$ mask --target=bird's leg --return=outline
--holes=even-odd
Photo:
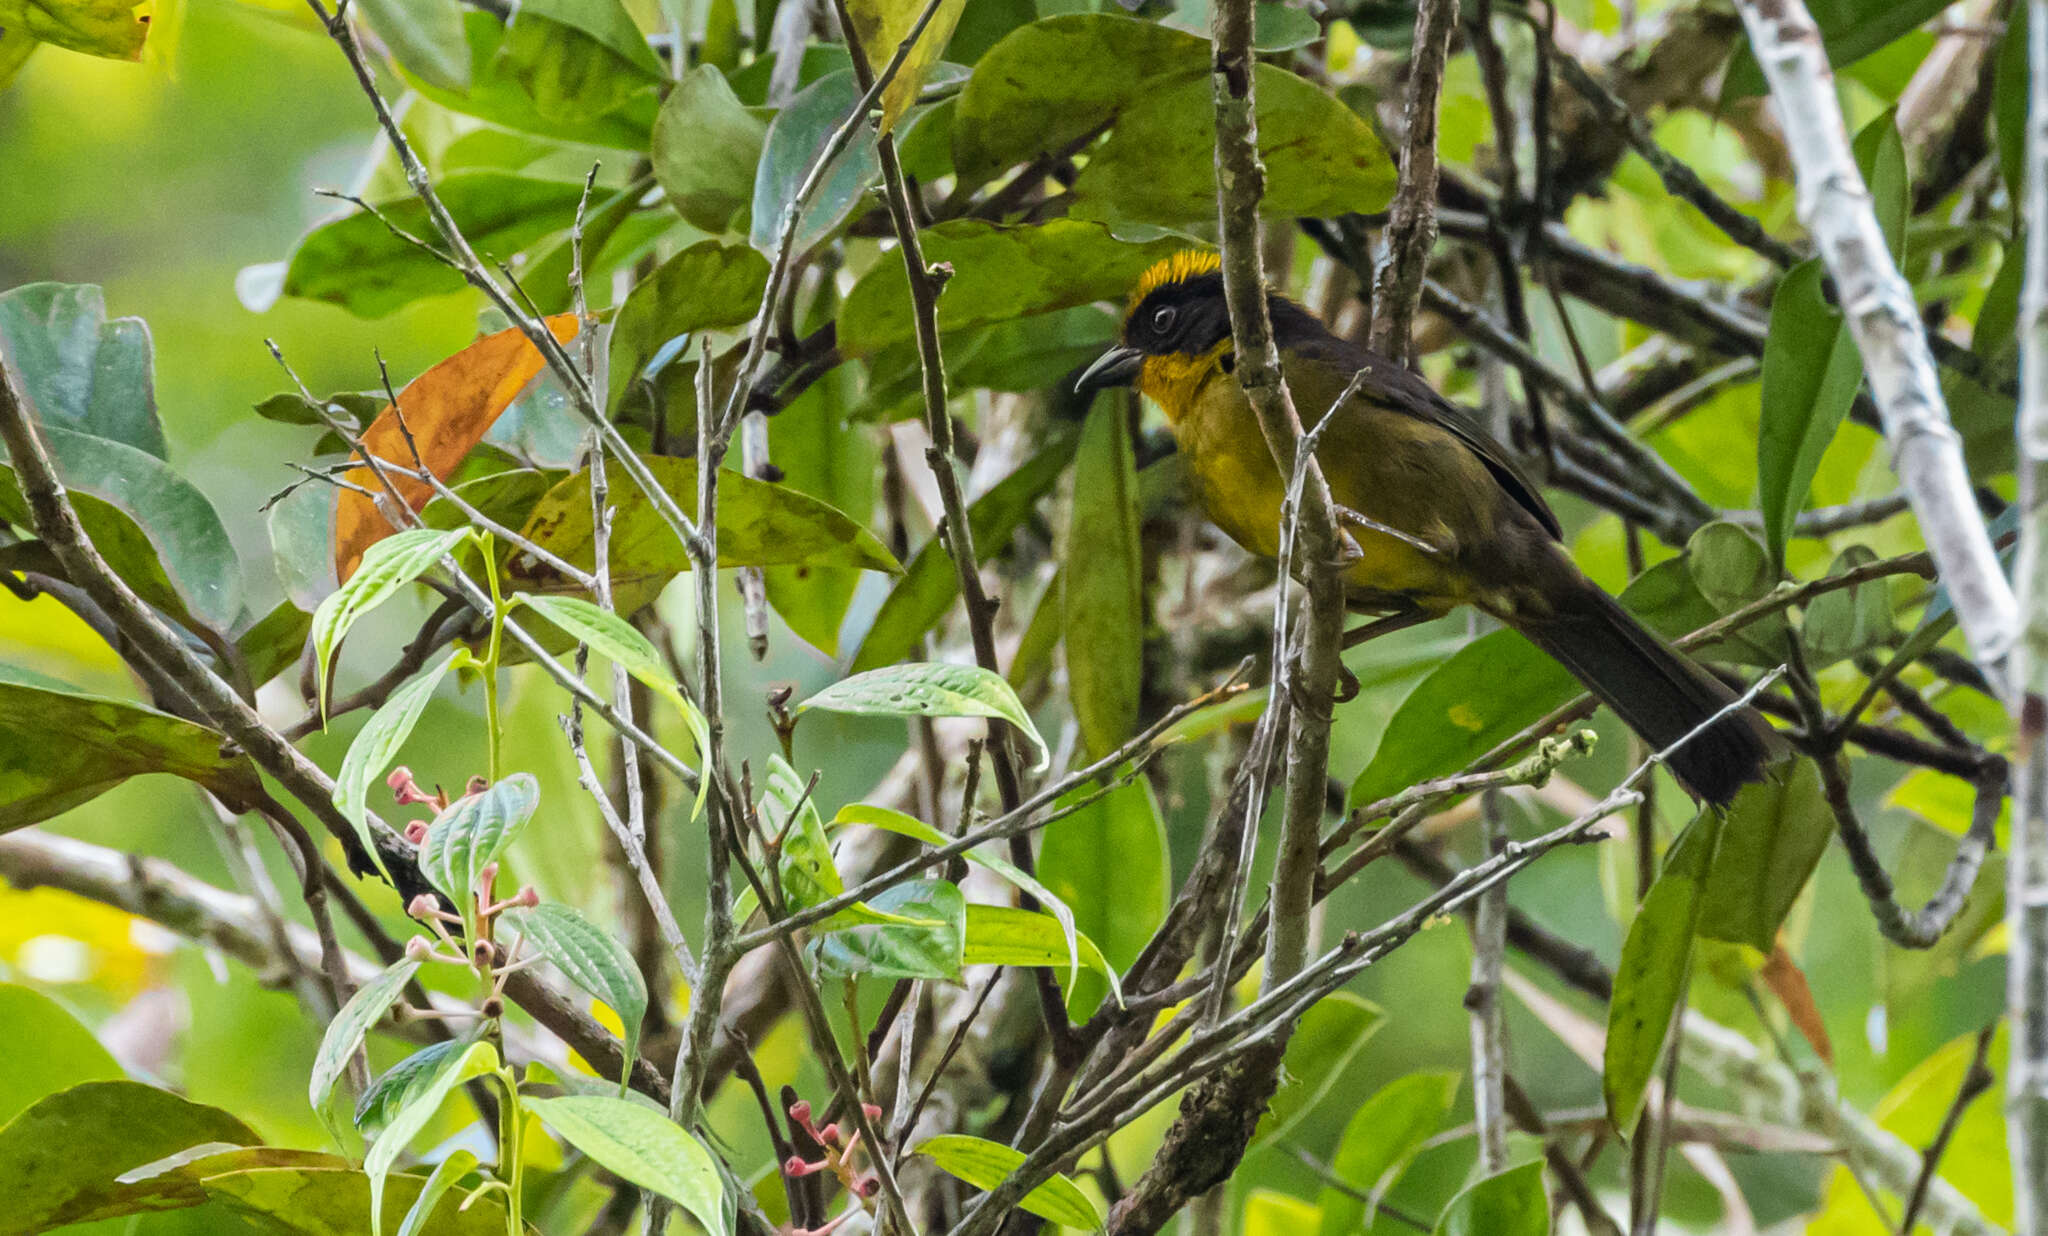
[[[1348,529],[1354,528],[1378,533],[1398,540],[1418,550],[1433,559],[1441,560],[1447,556],[1446,551],[1422,538],[1387,525],[1341,504],[1333,504],[1338,523]],[[1356,551],[1355,542],[1350,542],[1351,548]]]

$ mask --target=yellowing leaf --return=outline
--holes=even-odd
[[[364,445],[375,458],[411,470],[413,455],[398,421],[401,411],[425,467],[438,477],[447,478],[546,363],[539,351],[516,327],[486,336],[421,375],[399,392],[397,409],[387,406],[363,435]],[[364,551],[395,531],[370,496],[345,489],[339,492],[334,535],[334,556],[338,580],[345,582],[360,564]],[[394,486],[415,512],[425,506],[434,491],[426,482],[393,475]],[[575,338],[580,325],[574,315],[557,315],[546,322],[556,339],[565,343]],[[377,478],[366,465],[347,472],[347,480],[373,493],[382,492]]]
[[[966,0],[942,0],[894,77],[882,90],[879,133],[887,134],[915,100],[920,87],[950,39]],[[925,6],[924,0],[852,0],[848,7],[856,33],[872,70],[879,74],[910,35]]]

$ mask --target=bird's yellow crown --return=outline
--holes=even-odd
[[[1220,254],[1214,250],[1191,249],[1178,252],[1154,264],[1142,274],[1128,302],[1126,312],[1134,311],[1147,295],[1161,287],[1220,270]]]

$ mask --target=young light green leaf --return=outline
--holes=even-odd
[[[1065,926],[1049,915],[1014,907],[971,903],[967,907],[963,965],[1055,966],[1070,959]],[[1119,976],[1087,934],[1075,935],[1081,962],[1104,977],[1119,1008],[1123,1003]]]
[[[997,1188],[1027,1159],[1023,1153],[1003,1144],[967,1135],[943,1135],[927,1139],[915,1147],[914,1152],[928,1157],[949,1174],[987,1192]],[[1103,1219],[1089,1198],[1066,1176],[1057,1174],[1028,1192],[1017,1204],[1025,1211],[1069,1228],[1096,1230],[1103,1228]]]
[[[1041,830],[1037,879],[1073,909],[1077,929],[1092,938],[1113,967],[1120,969],[1134,963],[1167,915],[1172,897],[1172,862],[1165,818],[1155,793],[1143,777],[1135,777],[1100,791],[1081,786],[1056,800],[1058,815]],[[1093,1015],[1108,994],[1107,988],[1085,975],[1069,989],[1069,1012],[1077,1021]]]
[[[1330,1161],[1331,1173],[1345,1188],[1324,1188],[1319,1199],[1321,1211],[1319,1236],[1348,1236],[1370,1228],[1371,1213],[1358,1196],[1373,1196],[1387,1175],[1410,1160],[1436,1130],[1455,1101],[1460,1085],[1459,1073],[1413,1073],[1388,1083],[1352,1115]]]
[[[930,925],[910,926],[883,925],[850,927],[823,936],[818,943],[819,966],[827,972],[881,978],[958,980],[961,970],[966,911],[964,898],[956,885],[941,879],[910,880],[883,891],[873,899],[871,909],[928,920]]]
[[[463,911],[466,926],[474,911],[475,889],[483,869],[497,859],[529,821],[538,805],[538,783],[529,773],[515,773],[478,793],[459,800],[439,815],[429,826],[419,851],[420,872]]]
[[[1010,685],[999,675],[975,666],[920,662],[885,667],[850,676],[818,692],[797,706],[797,713],[816,708],[835,712],[868,715],[978,716],[1008,721],[1027,737],[1041,753],[1037,770],[1043,770],[1050,757],[1049,749]]]
[[[398,1231],[398,1236],[420,1236],[441,1198],[458,1181],[478,1166],[479,1160],[473,1152],[465,1149],[458,1149],[452,1152],[435,1167],[405,1216]]]
[[[619,1016],[624,1032],[624,1060],[629,1064],[637,1056],[637,1045],[649,998],[643,978],[630,952],[613,936],[565,904],[548,902],[518,913],[514,921],[526,939],[578,987],[601,1000]],[[621,1092],[630,1079],[630,1067],[622,1067]]]
[[[408,1102],[413,1093],[430,1082],[449,1057],[467,1049],[469,1040],[451,1039],[423,1047],[390,1067],[367,1088],[357,1102],[354,1115],[356,1126],[372,1136],[387,1125],[394,1114]]]
[[[1551,1229],[1549,1202],[1542,1183],[1543,1164],[1537,1160],[1480,1180],[1459,1193],[1448,1206],[1435,1229],[1435,1236],[1547,1236]]]
[[[337,590],[321,602],[314,615],[312,629],[319,697],[324,716],[328,694],[328,682],[336,649],[355,621],[425,573],[471,535],[467,528],[440,530],[420,528],[403,530],[381,540],[366,551],[356,572]]]
[[[599,1096],[569,1096],[551,1099],[526,1099],[526,1106],[562,1138],[623,1179],[669,1198],[689,1211],[708,1232],[719,1234],[730,1230],[723,1218],[723,1186],[714,1159],[696,1138],[662,1114],[629,1100]]]
[[[1247,1199],[1240,1236],[1296,1236],[1317,1230],[1322,1221],[1322,1210],[1316,1203],[1266,1188],[1255,1188]]]
[[[459,1055],[450,1055],[426,1083],[408,1088],[405,1102],[393,1112],[386,1126],[365,1157],[363,1170],[369,1177],[371,1196],[371,1232],[381,1231],[382,1197],[386,1178],[398,1157],[431,1119],[454,1087],[473,1077],[495,1072],[499,1067],[499,1056],[490,1042],[481,1040],[470,1043]]]
[[[365,848],[383,870],[383,861],[367,826],[368,796],[371,785],[397,755],[446,672],[469,653],[458,649],[393,693],[362,728],[351,743],[336,780],[335,806],[350,822]]]
[[[324,1119],[328,1119],[327,1105],[334,1085],[369,1030],[395,1001],[420,967],[420,962],[402,958],[359,988],[328,1025],[311,1070],[309,1081],[309,1103]]]
[[[1675,1015],[1688,984],[1692,947],[1702,899],[1701,893],[1718,847],[1723,818],[1716,811],[1702,814],[1666,855],[1663,870],[1638,908],[1623,945],[1608,1016],[1603,1068],[1603,1090],[1609,1122],[1625,1135],[1633,1127],[1649,1083],[1662,1058]]]
[[[557,627],[612,661],[684,712],[694,711],[654,646],[646,636],[617,613],[578,597],[524,593],[515,594],[513,601],[533,609]]]

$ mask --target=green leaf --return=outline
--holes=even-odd
[[[505,33],[501,57],[504,71],[526,89],[541,117],[566,124],[581,124],[610,113],[663,78],[662,68],[635,24],[617,0],[521,0]]]
[[[958,572],[940,537],[935,534],[919,549],[880,608],[849,666],[856,673],[899,662],[915,654],[925,633],[940,621],[958,598]],[[1071,433],[1051,433],[1035,455],[969,505],[968,520],[978,554],[987,562],[1003,551],[1018,526],[1029,516],[1037,500],[1053,486],[1073,455],[1079,439]]]
[[[477,1168],[479,1161],[474,1153],[466,1149],[456,1149],[437,1164],[406,1213],[397,1236],[419,1236],[425,1229],[441,1199],[461,1178]]]
[[[1009,906],[968,903],[966,915],[966,929],[962,965],[1002,965],[1039,968],[1071,964],[1066,927],[1050,915]],[[1108,980],[1113,998],[1121,1008],[1123,1001],[1118,973],[1086,933],[1075,937],[1082,963]]]
[[[354,622],[430,570],[471,535],[467,527],[445,531],[417,528],[399,531],[371,546],[364,554],[360,566],[345,584],[322,601],[315,612],[311,631],[318,674],[318,692],[324,715],[328,694],[328,681],[337,649]]]
[[[944,51],[966,5],[966,0],[943,0],[880,97],[879,133],[889,133],[914,102],[931,69]],[[878,75],[894,59],[926,6],[923,0],[850,0],[847,9],[870,69]]]
[[[1838,0],[1813,6],[1810,12],[1820,30],[1828,60],[1838,70],[1880,49],[1935,17],[1948,6],[1948,0],[1905,0],[1904,4],[1883,0]],[[1765,93],[1766,82],[1747,42],[1741,44],[1729,67],[1722,90],[1723,103]]]
[[[1692,946],[1702,904],[1702,890],[1718,846],[1722,826],[1720,814],[1710,811],[1700,816],[1667,854],[1662,872],[1640,904],[1623,945],[1608,1015],[1603,1072],[1603,1093],[1609,1122],[1626,1136],[1633,1127],[1651,1078],[1657,1069],[1689,978]]]
[[[850,68],[826,75],[806,87],[782,109],[768,128],[753,189],[750,244],[767,254],[774,252],[786,209],[801,205],[792,251],[802,253],[837,229],[881,173],[873,127],[862,125],[822,177],[807,203],[793,201],[817,155],[823,151],[831,134],[858,103],[861,93]]]
[[[1408,1163],[1440,1125],[1455,1101],[1461,1083],[1459,1073],[1412,1073],[1389,1082],[1351,1116],[1330,1162],[1331,1171],[1349,1190],[1325,1187],[1320,1196],[1320,1236],[1348,1236],[1368,1228],[1371,1215],[1353,1193],[1372,1195],[1389,1173]]]
[[[1800,759],[1764,781],[1744,786],[1728,809],[1716,855],[1702,891],[1697,930],[1704,937],[1749,945],[1768,955],[1775,946],[1778,930],[1814,871],[1833,834],[1834,820],[1821,791],[1818,770],[1810,759]]]
[[[877,894],[870,904],[874,910],[930,921],[931,926],[863,925],[846,928],[820,938],[818,949],[820,967],[829,973],[896,979],[959,980],[965,930],[966,903],[959,889],[947,880],[926,878],[906,881]]]
[[[1007,721],[1018,729],[1040,752],[1039,770],[1043,769],[1051,753],[1014,691],[1001,676],[979,667],[929,662],[898,664],[853,675],[819,691],[795,707],[796,714],[815,708],[856,715],[985,717]]]
[[[415,76],[447,91],[464,92],[471,87],[470,55],[464,32],[459,0],[356,0],[354,9],[389,50],[395,61]]]
[[[651,165],[669,203],[691,225],[712,233],[724,231],[738,212],[749,208],[769,123],[740,103],[721,71],[702,64],[682,77],[664,102],[655,122]]]
[[[1772,299],[1770,321],[1763,354],[1758,486],[1771,560],[1782,564],[1797,513],[1802,509],[1824,453],[1849,410],[1862,381],[1861,356],[1840,315],[1825,299],[1821,288],[1827,272],[1818,259],[1808,259],[1782,277]]]
[[[692,709],[656,648],[644,634],[613,611],[579,597],[517,593],[513,599],[545,617],[549,622],[627,670],[631,676],[643,683],[684,711]]]
[[[1386,1019],[1378,1007],[1352,993],[1338,991],[1315,1003],[1297,1022],[1285,1052],[1281,1082],[1254,1134],[1254,1146],[1280,1138],[1293,1129],[1342,1078],[1362,1047]]]
[[[1904,266],[1905,243],[1910,213],[1910,178],[1902,141],[1897,128],[1897,108],[1893,107],[1884,112],[1858,132],[1852,143],[1852,151],[1872,200],[1873,209],[1894,260]]]
[[[927,261],[952,263],[955,272],[938,303],[937,320],[943,332],[999,325],[1022,318],[1107,300],[1121,301],[1140,274],[1152,264],[1186,247],[1186,240],[1168,237],[1140,244],[1121,240],[1103,223],[1058,218],[1041,225],[1007,225],[972,219],[942,222],[920,233]],[[913,340],[915,330],[906,274],[901,263],[878,262],[855,286],[839,316],[838,344],[846,356],[867,357],[888,345]]]
[[[1322,1222],[1322,1210],[1317,1204],[1266,1188],[1255,1188],[1247,1198],[1243,1226],[1243,1236],[1294,1236],[1317,1229]]]
[[[1058,897],[1050,909],[1057,915],[1059,905],[1070,905],[1076,929],[1095,940],[1112,966],[1120,969],[1133,964],[1166,916],[1172,898],[1172,862],[1164,816],[1150,783],[1142,776],[1106,791],[1092,802],[1048,823],[1042,830],[1037,868],[1038,881]],[[1108,990],[1093,979],[1076,981],[1069,960],[1069,1009],[1077,1019],[1093,1014]],[[1098,791],[1085,786],[1062,797],[1057,806],[1071,809]]]
[[[483,869],[497,860],[527,825],[538,806],[539,785],[531,773],[514,773],[481,791],[458,800],[433,820],[419,849],[419,868],[423,875],[462,909],[466,922],[470,915]]]
[[[145,322],[136,316],[107,320],[103,292],[97,285],[46,283],[31,283],[0,294],[0,353],[10,365],[39,423],[125,444],[162,460],[168,454],[155,402],[151,335]]]
[[[785,565],[834,566],[895,573],[901,566],[869,531],[829,505],[783,486],[728,472],[718,478],[719,567]],[[614,483],[610,493],[616,512],[609,544],[613,583],[645,586],[650,596],[676,574],[691,569],[691,562],[672,530],[640,489]],[[594,561],[588,472],[571,476],[546,494],[530,513],[521,534],[587,571]],[[690,510],[695,510],[696,462],[651,456],[646,461],[662,488]],[[515,557],[509,567],[515,580],[545,583],[555,578],[547,569]]]
[[[408,1088],[403,1103],[392,1113],[384,1129],[364,1157],[364,1171],[369,1179],[370,1204],[367,1212],[372,1216],[383,1215],[382,1197],[386,1178],[393,1164],[436,1113],[451,1091],[464,1081],[497,1071],[500,1067],[499,1055],[489,1041],[474,1041],[459,1054],[448,1057],[426,1082]]]
[[[216,1199],[207,1186],[211,1177],[254,1168],[309,1167],[348,1167],[347,1160],[324,1153],[259,1146],[239,1147],[218,1140],[196,1144],[115,1175],[110,1172],[76,1194],[60,1208],[66,1232],[80,1230],[73,1226],[132,1216],[131,1231],[215,1229],[204,1225],[216,1219],[213,1211],[191,1217],[188,1221],[157,1222],[140,1216],[202,1206]],[[12,1226],[13,1215],[0,1216],[0,1231],[12,1236],[18,1232],[44,1230],[37,1225],[25,1229]]]
[[[266,519],[272,563],[284,592],[294,606],[306,612],[314,611],[338,586],[333,550],[337,509],[334,495],[324,485],[306,484],[295,489],[271,506]],[[305,462],[312,467],[342,463],[341,456],[321,455]],[[294,647],[291,654],[295,660],[302,648]]]
[[[846,425],[846,415],[859,389],[850,365],[827,375],[767,423],[772,457],[783,473],[782,483],[831,505],[865,527],[873,510],[881,454],[874,434]],[[802,565],[766,568],[764,577],[769,603],[794,633],[831,659],[839,657],[839,635],[862,579],[859,571]]]
[[[2027,240],[2023,232],[2005,246],[1998,271],[1986,292],[1971,334],[1971,350],[1985,360],[2001,360],[2016,346],[2020,296],[2024,285]]]
[[[1542,1180],[1542,1162],[1531,1162],[1476,1182],[1455,1196],[1434,1230],[1437,1236],[1546,1236],[1550,1231],[1550,1209]]]
[[[135,12],[140,5],[119,0],[27,0],[14,6],[18,15],[7,18],[7,25],[19,23],[29,37],[67,50],[103,58],[139,60],[149,28],[149,15]]]
[[[37,1100],[78,1083],[121,1079],[124,1075],[120,1066],[87,1028],[49,996],[16,983],[0,983],[0,1024],[15,1041],[33,1043],[36,1050],[12,1061],[8,1069],[0,1072],[0,1127]]]
[[[398,999],[422,963],[403,957],[357,989],[326,1028],[309,1076],[309,1105],[333,1127],[329,1112],[329,1101],[335,1084],[371,1028]]]
[[[912,1152],[930,1157],[942,1170],[984,1191],[996,1190],[1027,1159],[1024,1153],[1000,1143],[965,1135],[943,1135],[923,1140]],[[1051,1178],[1028,1192],[1017,1204],[1027,1212],[1066,1227],[1087,1230],[1101,1229],[1104,1222],[1094,1205],[1071,1179],[1056,1173]]]
[[[612,405],[619,407],[632,397],[653,360],[666,355],[673,340],[700,330],[742,326],[757,313],[769,271],[767,260],[751,248],[705,240],[680,251],[635,285],[616,315],[608,349]],[[688,423],[695,424],[695,393],[685,384],[678,397],[689,410]],[[658,374],[652,379],[658,386],[675,379]],[[666,368],[680,372],[683,366],[671,359]]]
[[[445,674],[459,660],[470,657],[466,650],[456,650],[391,694],[352,740],[336,779],[335,806],[350,822],[367,851],[382,862],[367,823],[369,792],[372,784],[395,759]]]
[[[1144,666],[1143,558],[1140,547],[1135,463],[1124,399],[1101,401],[1085,423],[1074,469],[1071,510],[1062,562],[1062,613],[1070,700],[1088,757],[1101,760],[1124,744],[1136,730]]]
[[[405,1057],[376,1078],[358,1099],[354,1113],[355,1125],[372,1135],[388,1126],[393,1116],[430,1083],[452,1056],[467,1050],[472,1040],[458,1038],[430,1044]]]
[[[1348,805],[1353,808],[1382,799],[1418,782],[1452,773],[1576,694],[1579,688],[1569,672],[1512,631],[1496,631],[1468,644],[1416,685],[1394,713],[1373,757],[1350,790]]]
[[[15,1116],[0,1132],[0,1197],[6,1198],[0,1231],[9,1234],[45,1231],[95,1213],[121,1192],[118,1175],[195,1146],[211,1143],[246,1146],[260,1144],[261,1139],[239,1119],[218,1108],[193,1103],[167,1091],[125,1080],[90,1081],[44,1097]]]
[[[258,1229],[302,1236],[363,1236],[367,1231],[384,1232],[405,1220],[426,1182],[414,1174],[392,1175],[380,1183],[381,1211],[375,1228],[366,1222],[373,1196],[370,1176],[344,1165],[264,1168],[227,1172],[204,1179],[206,1191],[234,1212],[254,1220]],[[502,1198],[494,1190],[461,1197],[443,1194],[423,1230],[425,1236],[506,1236],[509,1225]]]
[[[2026,173],[2027,122],[2030,98],[2030,81],[2028,61],[2030,10],[2028,5],[2015,5],[2008,12],[2006,30],[1998,49],[1994,72],[1992,119],[2001,169],[2010,199],[2015,202],[2024,201]]]
[[[631,94],[616,111],[597,117],[555,116],[542,111],[526,85],[514,77],[514,59],[504,53],[510,40],[502,20],[485,11],[465,11],[462,16],[471,83],[466,91],[449,90],[409,71],[402,62],[399,66],[408,83],[436,104],[507,129],[573,142],[646,154],[658,101],[652,90]]]
[[[685,1208],[707,1231],[716,1234],[731,1230],[723,1217],[723,1186],[715,1160],[697,1139],[662,1114],[628,1100],[597,1096],[571,1096],[562,1098],[525,1100],[527,1107],[562,1138],[623,1179],[668,1198]]]
[[[233,801],[243,801],[261,787],[255,768],[245,756],[231,752],[223,735],[202,725],[131,702],[84,693],[54,680],[0,663],[0,833],[50,819],[140,774],[171,773],[216,791]]]
[[[620,1081],[622,1093],[630,1078],[630,1062],[637,1058],[637,1046],[649,999],[645,982],[631,954],[615,937],[567,905],[549,902],[518,913],[515,922],[525,939],[558,968],[575,986],[605,1002],[618,1016],[623,1027],[624,1059]]]
[[[391,231],[385,220],[415,237],[437,245],[441,242],[423,204],[412,195],[376,204],[384,219],[361,210],[316,228],[301,239],[290,255],[283,294],[335,304],[362,318],[382,317],[419,299],[463,290],[467,285],[461,273]],[[582,195],[581,182],[536,180],[494,172],[461,172],[443,177],[435,187],[440,198],[484,260],[507,259],[549,234],[569,228]]]
[[[202,624],[223,631],[232,626],[242,609],[241,566],[225,527],[211,503],[194,487],[155,456],[127,444],[45,423],[39,430],[57,473],[69,492],[83,529],[110,568],[145,601],[190,628]],[[34,526],[11,467],[0,467],[0,520],[24,529]]]
[[[1892,613],[1887,580],[1875,579],[1820,595],[1807,607],[1801,629],[1812,667],[1820,668],[1890,644],[1893,632]],[[1851,545],[1839,555],[1828,571],[1831,578],[1878,561],[1876,553],[1864,545]]]

